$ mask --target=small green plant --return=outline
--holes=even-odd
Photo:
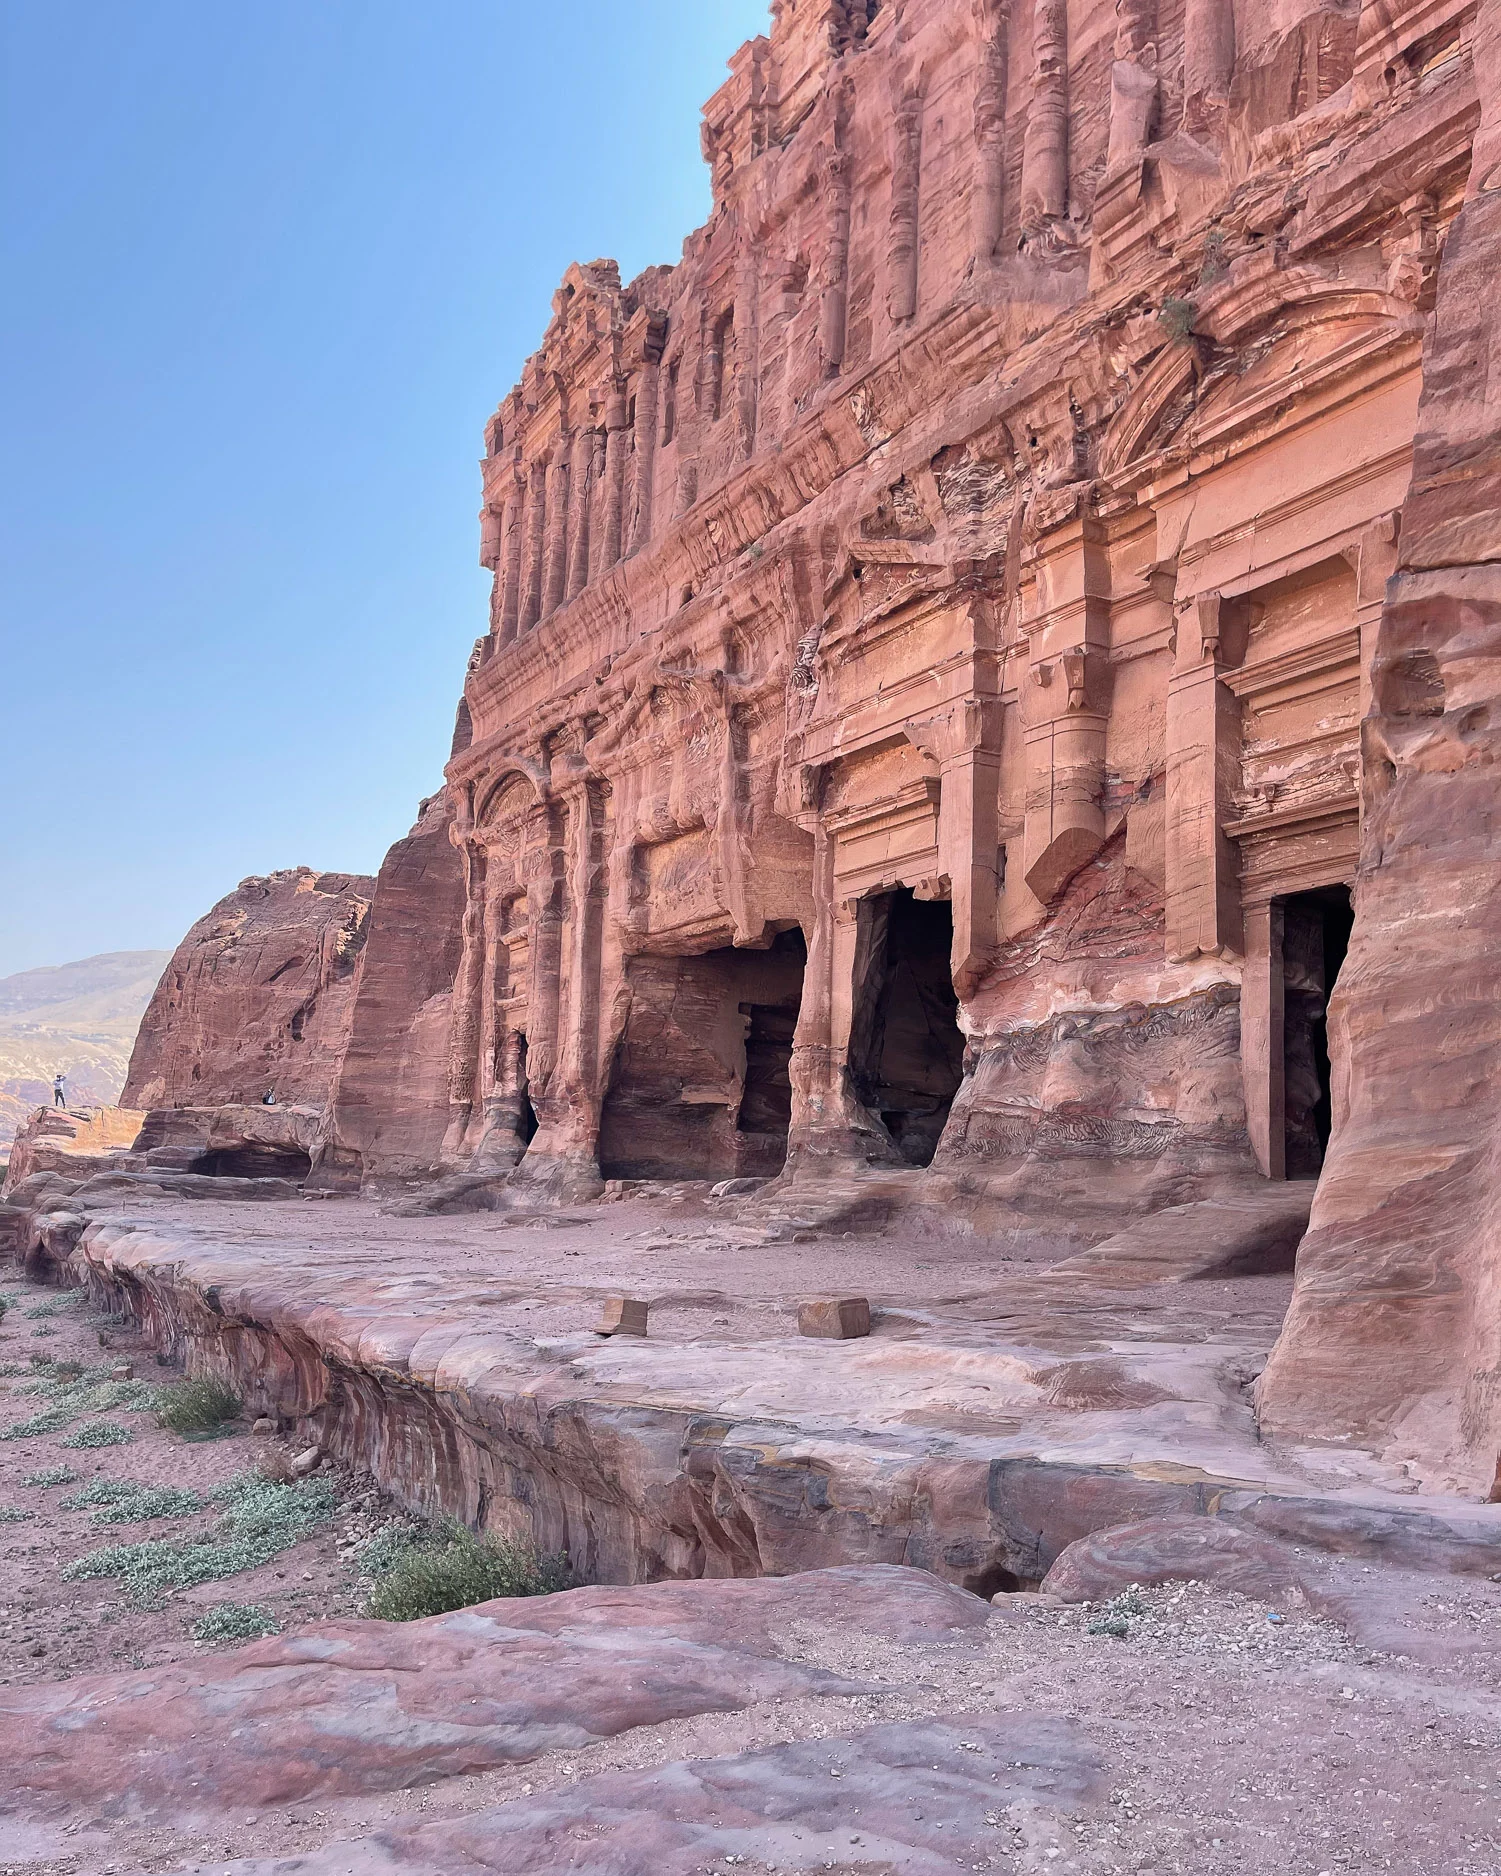
[[[66,1463],[40,1469],[24,1476],[22,1480],[23,1485],[34,1487],[53,1487],[75,1483],[81,1475]]]
[[[31,1511],[11,1506],[0,1506],[0,1525],[18,1523],[29,1520],[34,1515]]]
[[[1207,233],[1204,244],[1204,255],[1199,277],[1199,285],[1204,286],[1212,285],[1227,275],[1229,270],[1225,259],[1226,237],[1222,230],[1214,229]]]
[[[377,1580],[368,1600],[367,1613],[378,1620],[414,1621],[498,1598],[547,1594],[570,1586],[572,1580],[564,1557],[541,1557],[528,1545],[488,1536],[478,1537],[459,1524],[446,1524],[432,1537],[406,1546]]]
[[[1098,1614],[1088,1625],[1087,1633],[1122,1640],[1129,1639],[1132,1621],[1146,1614],[1146,1608],[1136,1585],[1131,1585],[1127,1590],[1102,1606]]]
[[[217,1377],[205,1375],[189,1378],[160,1390],[157,1399],[158,1418],[164,1427],[183,1436],[201,1436],[218,1434],[241,1411],[241,1401],[231,1388]]]
[[[269,1611],[258,1605],[226,1602],[216,1605],[191,1628],[194,1640],[211,1643],[247,1641],[279,1633],[279,1624]]]
[[[35,1438],[59,1431],[67,1427],[77,1415],[65,1408],[51,1407],[0,1430],[0,1440],[13,1441]]]
[[[132,1443],[135,1436],[131,1431],[118,1423],[105,1420],[90,1422],[68,1435],[60,1442],[64,1447],[72,1449],[92,1450]]]
[[[97,1507],[91,1522],[97,1525],[121,1524],[190,1516],[204,1509],[204,1500],[192,1490],[167,1486],[156,1486],[130,1481],[102,1479],[92,1483],[61,1501],[61,1509],[69,1510]]]
[[[431,1532],[400,1520],[393,1520],[383,1526],[361,1546],[354,1560],[358,1573],[371,1579],[386,1575],[413,1549],[432,1541]]]
[[[48,1319],[75,1307],[81,1299],[80,1293],[53,1296],[46,1298],[24,1311],[25,1319],[34,1321]]]
[[[138,1608],[157,1608],[169,1591],[223,1578],[259,1567],[320,1527],[332,1514],[336,1496],[331,1482],[317,1478],[283,1484],[247,1469],[211,1491],[207,1497],[223,1508],[211,1532],[201,1537],[163,1537],[128,1545],[114,1545],[86,1553],[64,1569],[64,1580],[113,1579],[121,1582],[129,1599]]]
[[[1192,299],[1170,297],[1165,299],[1158,315],[1159,322],[1172,340],[1182,341],[1191,336],[1198,308]]]
[[[32,1338],[55,1336],[57,1332],[50,1324],[43,1323],[31,1331]]]

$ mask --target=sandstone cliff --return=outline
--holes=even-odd
[[[127,1097],[183,1106],[254,1098],[268,1082],[326,1108],[314,1175],[331,1183],[454,1172],[464,1193],[588,1197],[606,1176],[883,1179],[976,1215],[1085,1225],[1323,1173],[1291,1317],[1261,1391],[1267,1427],[1290,1439],[1371,1440],[1410,1455],[1418,1478],[1486,1488],[1499,1446],[1494,844],[1497,476],[1492,395],[1496,22],[1464,0],[1036,0],[783,0],[704,111],[714,208],[677,263],[624,282],[610,260],[568,268],[540,346],[486,428],[480,558],[494,572],[490,621],[468,670],[445,790],[383,867],[358,975],[349,962],[366,929],[308,874],[256,885],[308,913],[326,942],[270,941],[236,899],[187,941],[148,1017]]]
[[[367,877],[295,868],[245,880],[193,926],[172,957],[141,1022],[121,1100],[125,1108],[205,1108],[257,1101],[270,1089],[282,1103],[325,1104],[346,1039],[359,955],[365,943],[374,881]]]
[[[1495,384],[1490,378],[1501,262],[1501,7],[1482,6],[1475,44],[1482,113],[1466,201],[1445,243],[1434,321],[1427,339],[1412,486],[1402,509],[1399,556],[1375,640],[1371,712],[1365,721],[1364,819],[1351,952],[1332,1004],[1338,1113],[1287,1322],[1260,1389],[1263,1418],[1271,1429],[1374,1442],[1434,1484],[1501,1493],[1501,888],[1496,846],[1501,768],[1501,464]]]
[[[459,857],[450,840],[451,815],[446,790],[423,804],[416,826],[388,852],[375,883],[375,907],[348,1013],[348,1033],[319,1158],[319,1183],[358,1186],[364,1178],[403,1178],[438,1171],[449,1121],[448,1042],[452,985],[459,958],[463,912],[463,877]]]

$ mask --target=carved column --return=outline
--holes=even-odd
[[[1206,591],[1191,598],[1179,615],[1174,671],[1169,679],[1166,718],[1166,950],[1170,959],[1181,960],[1242,950],[1236,852],[1223,830],[1237,776],[1240,729],[1237,701],[1219,677],[1221,595]]]
[[[1024,139],[1020,199],[1021,228],[1024,236],[1034,236],[1068,216],[1068,143],[1067,24],[1066,0],[1035,0],[1034,13],[1032,92]]]
[[[1228,100],[1235,59],[1235,34],[1231,0],[1186,0],[1184,20],[1184,85],[1183,128],[1191,133],[1212,128]]]
[[[572,440],[565,434],[560,434],[552,451],[547,476],[547,505],[545,529],[545,581],[543,599],[543,617],[550,616],[563,602],[566,593],[569,502],[569,458]]]
[[[846,84],[836,96],[832,139],[824,149],[826,176],[825,193],[829,218],[823,261],[823,276],[819,307],[819,342],[824,376],[836,376],[843,365],[847,336],[849,251],[852,207],[852,162],[845,145],[850,111],[850,92]]]
[[[697,454],[707,389],[705,368],[710,355],[708,323],[712,316],[707,305],[701,311],[699,328],[689,370],[689,357],[686,351],[678,363],[680,372],[675,423],[677,446],[677,476],[674,515],[685,514],[696,503],[698,490],[698,463]]]
[[[1371,708],[1371,675],[1377,633],[1384,605],[1388,582],[1397,570],[1400,512],[1391,512],[1376,518],[1362,532],[1354,564],[1357,578],[1356,621],[1360,635],[1360,672],[1359,713],[1362,721]]]
[[[743,250],[737,261],[734,315],[735,352],[735,381],[734,390],[739,452],[742,459],[750,459],[755,449],[758,409],[758,280],[754,248]]]
[[[1244,918],[1245,957],[1242,967],[1241,1020],[1241,1056],[1248,1131],[1258,1168],[1264,1177],[1280,1180],[1286,1176],[1284,1035],[1285,987],[1283,956],[1283,913],[1280,905],[1268,904],[1247,909]]]
[[[888,313],[895,322],[915,316],[918,295],[919,231],[923,97],[920,84],[906,88],[894,105],[891,208],[890,215]]]
[[[466,1131],[476,1106],[482,1008],[485,937],[486,858],[482,847],[472,838],[462,848],[467,894],[463,918],[461,962],[455,981],[449,1041],[449,1094],[450,1118],[443,1149],[444,1158],[451,1161],[461,1155]]]
[[[531,463],[525,509],[525,584],[518,629],[521,633],[528,631],[536,625],[542,615],[546,529],[546,487],[547,467],[545,459],[537,458]]]
[[[1157,0],[1116,0],[1117,28],[1112,69],[1107,168],[1113,168],[1139,154],[1150,140],[1157,103]]]
[[[627,454],[627,401],[623,391],[618,388],[612,390],[606,403],[605,424],[604,501],[600,557],[602,573],[614,566],[621,558],[623,516]]]
[[[637,389],[634,440],[635,471],[634,512],[629,551],[636,552],[651,538],[656,459],[659,445],[660,397],[660,369],[667,336],[667,320],[662,314],[649,316],[643,340],[643,362]]]
[[[595,431],[581,426],[575,435],[571,455],[570,487],[571,537],[569,552],[566,596],[570,599],[582,592],[589,580],[591,473],[595,443]]]
[[[857,1014],[857,987],[863,983],[867,961],[862,955],[862,934],[868,938],[868,919],[862,925],[857,904],[837,902],[835,870],[836,838],[818,818],[813,824],[812,923],[807,931],[808,957],[790,1067],[792,1110],[787,1166],[819,1159],[891,1164],[895,1154],[885,1129],[854,1095],[849,1076],[851,1036]]]
[[[977,19],[982,36],[974,111],[974,132],[976,147],[976,182],[972,206],[973,259],[977,269],[991,264],[1003,227],[1006,144],[1005,118],[1009,63],[1010,0],[977,0]]]
[[[1023,693],[1026,781],[1023,871],[1026,886],[1042,906],[1049,904],[1103,843],[1105,835],[1103,796],[1107,728],[1110,567],[1099,522],[1079,517],[1054,529],[1036,546],[1033,615],[1023,624],[1028,640],[1028,671]]]
[[[502,531],[502,568],[498,578],[499,598],[497,636],[501,644],[508,644],[518,636],[521,576],[524,550],[523,527],[523,484],[514,465],[506,487]]]

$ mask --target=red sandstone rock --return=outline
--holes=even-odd
[[[798,1306],[798,1331],[803,1336],[822,1339],[846,1339],[866,1336],[870,1333],[871,1317],[869,1302],[864,1296],[811,1299]]]
[[[1126,0],[1110,19],[1088,0],[780,7],[704,111],[715,211],[675,265],[623,282],[610,260],[569,267],[540,347],[486,429],[481,558],[494,574],[490,627],[471,660],[444,793],[383,868],[352,1026],[321,978],[315,1103],[344,1055],[314,1177],[331,1187],[442,1174],[440,1209],[596,1197],[604,1178],[846,1177],[875,1165],[931,1200],[1098,1231],[1319,1171],[1331,1151],[1287,1331],[1260,1393],[1270,1430],[1376,1444],[1427,1482],[1486,1492],[1501,1444],[1492,1120],[1498,1056],[1490,853],[1497,470],[1488,380],[1499,55],[1491,6],[1368,0],[1354,11],[1198,0],[1178,17]],[[257,965],[172,1019],[153,1005],[131,1094],[156,1105],[240,1099],[294,1048]],[[1285,1259],[1286,1219],[1252,1252]],[[1357,874],[1360,924],[1341,972]]]
[[[715,1759],[597,1775],[560,1792],[513,1802],[441,1823],[406,1825],[297,1856],[293,1868],[306,1876],[517,1876],[553,1876],[587,1844],[588,1869],[600,1876],[694,1876],[723,1860],[752,1856],[792,1869],[889,1868],[920,1876],[946,1876],[995,1852],[997,1807],[1078,1806],[1100,1796],[1099,1757],[1070,1723],[1033,1714],[967,1714],[960,1722],[920,1721],[892,1724]],[[200,1867],[203,1876],[282,1876],[287,1859],[251,1859]]]
[[[1069,1602],[1107,1601],[1134,1584],[1143,1586],[1194,1579],[1262,1601],[1276,1601],[1301,1584],[1304,1573],[1292,1549],[1213,1517],[1156,1519],[1096,1532],[1071,1544],[1057,1559],[1042,1583],[1043,1592]]]
[[[1401,511],[1398,564],[1375,635],[1371,715],[1366,719],[1363,833],[1351,953],[1331,1010],[1336,1077],[1334,1138],[1299,1261],[1292,1308],[1259,1390],[1264,1424],[1281,1435],[1363,1440],[1410,1466],[1425,1483],[1487,1495],[1501,1460],[1501,966],[1501,877],[1496,864],[1497,773],[1501,754],[1501,460],[1495,383],[1488,376],[1501,254],[1501,198],[1493,193],[1501,125],[1501,16],[1484,5],[1475,32],[1481,111],[1468,197],[1445,243],[1427,347],[1411,489]]]
[[[449,837],[451,815],[446,791],[424,803],[415,827],[387,853],[374,887],[380,916],[372,918],[360,960],[346,1042],[317,1157],[314,1184],[327,1188],[430,1174],[442,1164],[444,1136],[450,1124],[449,1033],[452,988],[459,958],[464,886],[461,860]]]
[[[648,1320],[649,1304],[643,1299],[616,1296],[605,1300],[595,1333],[604,1336],[621,1334],[639,1336],[648,1334]]]
[[[281,1103],[325,1103],[346,1041],[357,960],[364,943],[374,882],[370,878],[298,868],[244,881],[195,925],[176,950],[141,1023],[121,1104],[138,1108],[213,1108],[223,1103],[257,1103],[269,1089]]]

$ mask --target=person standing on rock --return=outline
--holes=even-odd
[[[67,1105],[65,1086],[66,1076],[62,1071],[55,1075],[53,1084],[54,1106],[66,1109]]]
[[[269,1088],[263,1096],[261,1104],[265,1107],[271,1107],[276,1105],[275,1091]]]

